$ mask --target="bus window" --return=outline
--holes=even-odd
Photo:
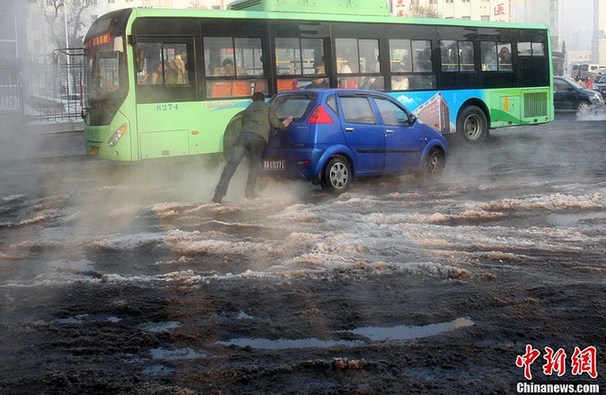
[[[390,56],[390,71],[412,72],[412,66],[411,45],[410,40],[392,39],[389,40]]]
[[[538,42],[534,42],[531,44],[532,48],[532,56],[544,56],[545,54],[544,47],[543,43]]]
[[[367,75],[375,75],[379,77],[380,70],[379,53],[379,42],[375,39],[349,39],[341,38],[335,40],[337,61],[338,86],[342,88],[347,88],[351,89],[360,87],[365,85],[369,85]],[[345,76],[345,74],[358,74],[358,76]],[[373,82],[377,82],[377,77]]]
[[[448,72],[459,71],[458,49],[457,42],[453,40],[440,40],[441,56],[441,71]]]
[[[139,58],[139,71],[137,75],[137,82],[141,85],[188,85],[189,79],[187,68],[187,44],[163,43],[139,43],[137,50]]]
[[[320,66],[324,67],[323,54],[323,43],[322,39],[277,38],[275,38],[275,45],[276,73],[279,75],[311,75],[316,74],[316,68]]]
[[[480,41],[481,65],[481,71],[497,71],[497,46],[496,42],[490,41]]]
[[[472,41],[459,41],[459,53],[460,67],[460,71],[475,71],[474,60],[474,47]]]
[[[235,41],[236,66],[236,75],[239,76],[245,75],[254,76],[263,76],[262,51],[261,38],[236,38]]]
[[[522,56],[541,57],[545,56],[544,43],[540,42],[518,42],[517,45],[518,56]]]
[[[285,75],[302,74],[301,54],[300,41],[298,38],[276,38],[275,43],[276,74],[280,75]]]
[[[425,89],[432,89],[435,85],[435,76],[428,74],[415,74],[418,73],[431,73],[433,68],[431,61],[432,58],[431,41],[427,40],[413,40],[389,39],[390,61],[390,86],[392,90]]]
[[[475,71],[474,58],[474,49],[472,41],[464,41],[444,40],[440,42],[441,49],[442,71],[450,72],[457,71]]]
[[[532,54],[532,50],[531,43],[529,42],[518,42],[517,45],[517,52],[518,56],[531,56]]]
[[[314,79],[312,76],[319,74],[325,75],[325,70],[323,58],[323,43],[322,39],[278,38],[277,38],[275,40],[275,60],[276,72],[278,76],[277,85],[277,91],[294,90],[304,87],[321,88],[330,86],[327,84],[324,86],[313,83]],[[293,78],[293,74],[301,77]],[[287,76],[284,80],[281,76]]]
[[[261,79],[250,79],[251,76],[263,76],[262,51],[261,38],[209,37],[205,37],[203,42],[204,46],[204,58],[206,67],[205,74],[207,78],[206,89],[206,96],[211,98],[226,97],[246,97],[251,95],[254,89],[261,88],[265,94],[267,90],[267,84]]]
[[[431,41],[427,40],[411,40],[412,47],[413,63],[413,72],[433,72],[432,66],[431,45]]]
[[[336,39],[335,42],[336,46],[337,66],[337,74],[345,74],[358,73],[359,71],[358,39]]]

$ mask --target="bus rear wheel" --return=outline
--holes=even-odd
[[[457,121],[457,134],[461,142],[468,145],[477,145],[483,143],[489,135],[488,126],[488,122],[485,113],[478,107],[473,105],[464,108],[459,115]]]

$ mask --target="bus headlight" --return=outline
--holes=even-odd
[[[128,128],[127,124],[124,124],[118,128],[113,134],[107,143],[108,148],[109,147],[114,147],[118,142],[123,135],[126,134]]]

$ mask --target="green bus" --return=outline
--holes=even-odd
[[[384,0],[338,0],[318,2],[309,0],[238,0],[227,10],[122,9],[97,18],[84,39],[85,65],[84,81],[85,101],[83,113],[87,155],[104,159],[130,161],[173,156],[220,153],[228,149],[239,129],[239,114],[249,103],[252,92],[261,91],[270,96],[280,91],[316,87],[334,87],[372,89],[387,92],[416,114],[419,119],[445,134],[454,134],[464,143],[480,146],[492,129],[506,126],[545,123],[553,120],[552,69],[549,30],[543,25],[390,17]]]

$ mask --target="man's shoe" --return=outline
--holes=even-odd
[[[213,197],[212,200],[212,202],[219,204],[221,204],[222,200],[222,199],[217,197]]]
[[[253,192],[251,193],[245,193],[245,195],[246,199],[250,200],[254,200],[258,199],[258,196]]]

